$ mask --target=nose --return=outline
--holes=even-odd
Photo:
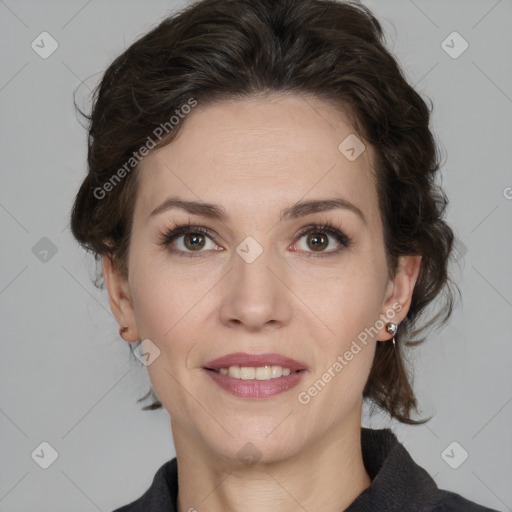
[[[231,328],[238,328],[253,332],[268,328],[269,326],[280,327],[289,323],[292,313],[292,303],[293,297],[288,284],[287,265],[269,250],[259,250],[260,254],[253,260],[257,246],[241,244],[233,258],[233,267],[222,283],[222,301],[220,309],[221,320],[223,324]]]

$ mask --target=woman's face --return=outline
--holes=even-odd
[[[127,281],[120,279],[106,261],[105,270],[112,307],[121,325],[129,326],[128,338],[150,340],[161,352],[147,368],[156,394],[170,414],[176,444],[196,446],[218,456],[236,460],[252,442],[263,460],[276,460],[291,456],[351,422],[360,424],[362,393],[370,371],[377,340],[390,340],[383,326],[387,320],[398,323],[405,317],[418,269],[419,258],[405,258],[396,279],[389,281],[375,184],[370,171],[371,147],[354,146],[353,137],[340,145],[353,131],[341,114],[322,100],[292,95],[274,96],[270,99],[248,99],[195,108],[188,116],[177,140],[145,157],[139,168],[139,184],[133,222]],[[168,199],[211,204],[226,215],[222,219],[167,204]],[[284,215],[295,204],[327,200],[342,200],[335,208],[297,208]],[[237,379],[237,369],[212,371],[214,359],[240,353],[247,355],[219,364],[223,367],[245,366]],[[193,225],[188,234],[180,233],[165,245],[165,236],[174,226]],[[279,366],[292,368],[291,376],[279,376]],[[327,223],[342,231],[339,236],[323,227]],[[273,379],[271,370],[254,368],[276,365]],[[294,363],[277,359],[277,355],[294,359]],[[207,234],[196,231],[198,226],[207,230]]]

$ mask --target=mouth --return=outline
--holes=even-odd
[[[272,353],[260,354],[233,353],[215,359],[205,364],[203,368],[207,370],[212,370],[236,378],[241,378],[246,380],[253,379],[257,379],[266,380],[270,378],[278,378],[282,376],[286,376],[292,373],[308,369],[305,364],[292,358],[279,354]]]
[[[205,371],[220,388],[236,396],[247,398],[268,398],[286,391],[297,385],[309,369],[303,362],[278,354],[264,354],[254,355],[243,353],[235,353],[215,359],[202,367]]]

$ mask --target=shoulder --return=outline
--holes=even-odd
[[[349,507],[346,512],[364,512],[376,510],[393,512],[404,511],[439,512],[499,512],[469,500],[454,492],[439,488],[434,480],[427,471],[416,463],[407,450],[390,429],[368,429],[362,428],[362,446],[363,460],[368,473],[372,481],[369,487],[360,494]]]
[[[445,490],[440,490],[440,500],[438,505],[435,509],[435,512],[500,512],[468,500],[457,493]]]
[[[175,458],[163,464],[157,471],[150,486],[144,494],[134,501],[128,504],[114,510],[113,512],[175,512],[177,489],[177,460]]]

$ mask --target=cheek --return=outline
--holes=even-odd
[[[382,305],[382,291],[385,285],[384,270],[375,263],[352,255],[350,259],[346,259],[345,264],[316,276],[297,282],[297,295],[302,296],[309,307],[326,324],[332,335],[332,344],[343,344],[355,337],[364,329],[373,326],[379,317]]]
[[[324,334],[316,337],[318,344],[317,348],[318,364],[306,387],[300,390],[306,392],[305,399],[310,398],[318,412],[325,416],[326,421],[334,421],[341,414],[347,413],[360,399],[373,362],[376,344],[379,316],[381,312],[384,269],[378,263],[359,258],[360,263],[356,263],[357,257],[353,257],[352,264],[338,271],[336,276],[332,275],[321,280],[322,286],[313,294],[309,291],[307,303],[328,328],[323,330]],[[304,286],[302,294],[309,288]]]
[[[209,310],[215,306],[210,304],[209,291],[215,282],[205,278],[204,271],[185,272],[170,259],[165,260],[160,255],[157,261],[149,257],[132,260],[134,271],[133,278],[134,288],[135,319],[141,339],[150,339],[160,350],[159,356],[147,369],[154,389],[168,411],[171,404],[173,412],[179,409],[183,392],[179,384],[190,377],[189,372],[198,362],[197,352],[204,337],[205,325]]]
[[[362,393],[370,372],[374,357],[377,337],[374,329],[380,313],[381,301],[380,291],[382,278],[379,282],[377,270],[366,267],[357,271],[354,265],[350,271],[336,279],[322,281],[322,293],[316,293],[313,310],[329,329],[321,336],[316,336],[317,344],[316,353],[318,357],[316,367],[306,384],[298,391],[302,392],[300,404],[307,402],[306,408],[310,413],[307,420],[314,424],[321,418],[327,424],[334,423],[354,410],[362,397]]]
[[[186,282],[173,272],[172,276],[168,271],[157,272],[146,265],[145,270],[138,273],[135,297],[135,318],[141,339],[150,339],[160,350],[159,356],[146,368],[153,388],[166,410],[179,418],[187,418],[194,415],[190,412],[187,397],[182,388],[188,377],[189,355],[194,348],[198,335],[198,328],[204,320],[204,310],[201,314],[201,298],[206,292],[199,293],[195,287]],[[195,397],[197,393],[187,383],[187,388]]]
[[[165,343],[172,338],[174,333],[190,326],[189,316],[193,316],[195,310],[200,309],[201,300],[207,294],[209,287],[205,284],[204,273],[184,271],[183,267],[159,248],[158,252],[140,251],[134,250],[130,257],[132,272],[131,280],[133,284],[132,288],[137,326],[141,335],[147,338],[154,339],[157,344]],[[143,242],[149,246],[148,241]]]

